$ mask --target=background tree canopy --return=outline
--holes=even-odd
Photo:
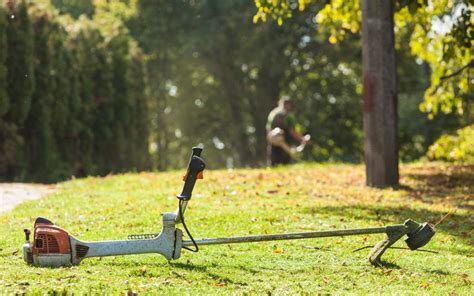
[[[362,128],[360,14],[357,1],[256,1],[236,0],[232,1],[96,0],[50,0],[28,1],[8,1],[0,9],[0,160],[0,178],[7,180],[53,181],[76,176],[156,168],[161,170],[182,167],[192,145],[204,144],[211,167],[258,166],[266,164],[265,124],[267,115],[282,94],[294,99],[299,130],[313,135],[313,145],[305,153],[304,160],[362,162]],[[467,1],[399,1],[396,16],[396,40],[399,101],[399,139],[401,160],[418,160],[442,134],[453,133],[459,128],[471,125],[474,112],[472,105],[472,4]],[[472,138],[464,137],[464,150],[472,151]],[[440,153],[430,152],[429,157],[437,158]],[[467,160],[460,158],[439,157],[452,160]],[[257,18],[268,21],[254,23]]]
[[[472,1],[466,0],[446,0],[436,1],[420,0],[414,1],[396,0],[395,27],[396,46],[398,50],[403,49],[415,57],[418,64],[424,64],[429,87],[424,87],[424,100],[419,105],[420,110],[427,113],[428,119],[433,119],[441,112],[445,114],[455,114],[462,118],[461,125],[470,125],[474,114],[473,95],[473,74],[474,61],[472,55],[472,49],[474,37],[474,17],[472,13],[474,7]],[[359,0],[342,1],[288,0],[281,1],[261,0],[255,0],[257,11],[254,17],[254,22],[260,20],[266,21],[268,14],[282,26],[283,21],[292,17],[297,10],[303,11],[309,7],[316,7],[317,11],[314,16],[317,26],[318,32],[326,36],[329,42],[333,44],[342,41],[348,34],[360,32],[361,15]],[[468,148],[462,156],[457,156],[463,159],[468,159],[474,148],[473,140],[464,141],[460,136],[456,142]],[[449,159],[454,159],[447,155],[453,151],[441,150],[434,152],[441,145],[432,145],[430,157]],[[405,127],[402,120],[402,134]],[[467,130],[473,129],[472,124]],[[402,118],[404,114],[400,111]]]
[[[440,111],[447,113],[455,112],[461,115],[466,112],[474,113],[471,103],[472,99],[472,83],[471,70],[474,66],[472,51],[474,35],[474,28],[472,11],[474,6],[471,0],[444,0],[436,1],[420,0],[414,1],[396,0],[395,30],[397,38],[397,47],[400,47],[402,42],[408,41],[412,54],[416,57],[429,65],[431,69],[430,86],[425,92],[425,102],[419,107],[424,111],[429,112],[430,119]],[[268,13],[278,21],[279,26],[283,23],[283,19],[291,18],[296,7],[302,12],[309,6],[316,6],[319,10],[314,16],[318,26],[318,31],[328,37],[328,41],[333,44],[343,39],[349,32],[355,33],[360,31],[361,14],[358,0],[342,1],[344,0],[329,1],[299,0],[273,1],[269,0],[255,0],[258,10],[254,17],[254,23],[261,19],[265,21]],[[409,35],[408,40],[404,36]]]

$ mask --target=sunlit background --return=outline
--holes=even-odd
[[[254,167],[266,165],[266,122],[269,111],[275,107],[280,96],[287,95],[293,99],[298,131],[312,135],[312,144],[304,153],[304,161],[338,161],[356,163],[363,162],[360,12],[356,1],[332,1],[327,7],[317,1],[290,1],[284,17],[266,16],[262,9],[267,1],[234,0],[230,1],[182,0],[178,1],[52,0],[21,1],[8,0],[0,9],[0,180],[52,182],[78,176],[157,169],[164,170],[185,167],[191,146],[203,145],[210,168]],[[395,30],[398,80],[399,154],[402,161],[412,161],[427,157],[461,161],[473,156],[472,66],[467,67],[456,76],[446,80],[439,79],[472,62],[472,4],[467,1],[398,1]],[[455,142],[432,144],[444,134],[461,135],[461,144]],[[466,144],[465,152],[454,149]],[[465,135],[455,131],[463,127]]]

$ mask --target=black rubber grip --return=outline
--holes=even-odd
[[[192,192],[198,176],[198,174],[204,170],[206,166],[206,164],[203,159],[199,157],[203,148],[193,147],[193,151],[188,167],[185,179],[185,183],[181,194],[177,196],[178,199],[185,200],[191,200]]]
[[[202,151],[203,151],[203,148],[197,147],[193,147],[192,150],[192,156],[200,156]]]

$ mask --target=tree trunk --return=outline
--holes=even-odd
[[[399,178],[398,167],[397,124],[396,64],[395,57],[393,24],[393,16],[394,12],[393,1],[385,0],[361,0],[362,12],[362,39],[364,91],[363,97],[364,101],[364,114],[363,118],[365,139],[364,143],[366,170],[366,181],[368,186],[379,187],[397,186]]]
[[[236,133],[236,137],[234,139],[234,147],[238,148],[237,154],[239,158],[237,162],[237,166],[247,166],[251,165],[252,156],[252,152],[249,146],[248,136],[246,133],[246,129],[244,121],[244,117],[242,107],[242,98],[239,91],[236,80],[232,80],[233,76],[228,72],[232,71],[223,63],[219,63],[220,75],[224,87],[225,97],[227,99],[231,113],[231,116]]]

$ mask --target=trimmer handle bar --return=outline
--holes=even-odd
[[[185,201],[187,201],[191,199],[193,189],[195,185],[197,179],[203,179],[203,172],[206,166],[205,162],[200,156],[203,149],[198,147],[193,147],[192,150],[193,151],[189,162],[187,171],[183,178],[184,184],[183,188],[182,193],[177,196],[178,199]]]

